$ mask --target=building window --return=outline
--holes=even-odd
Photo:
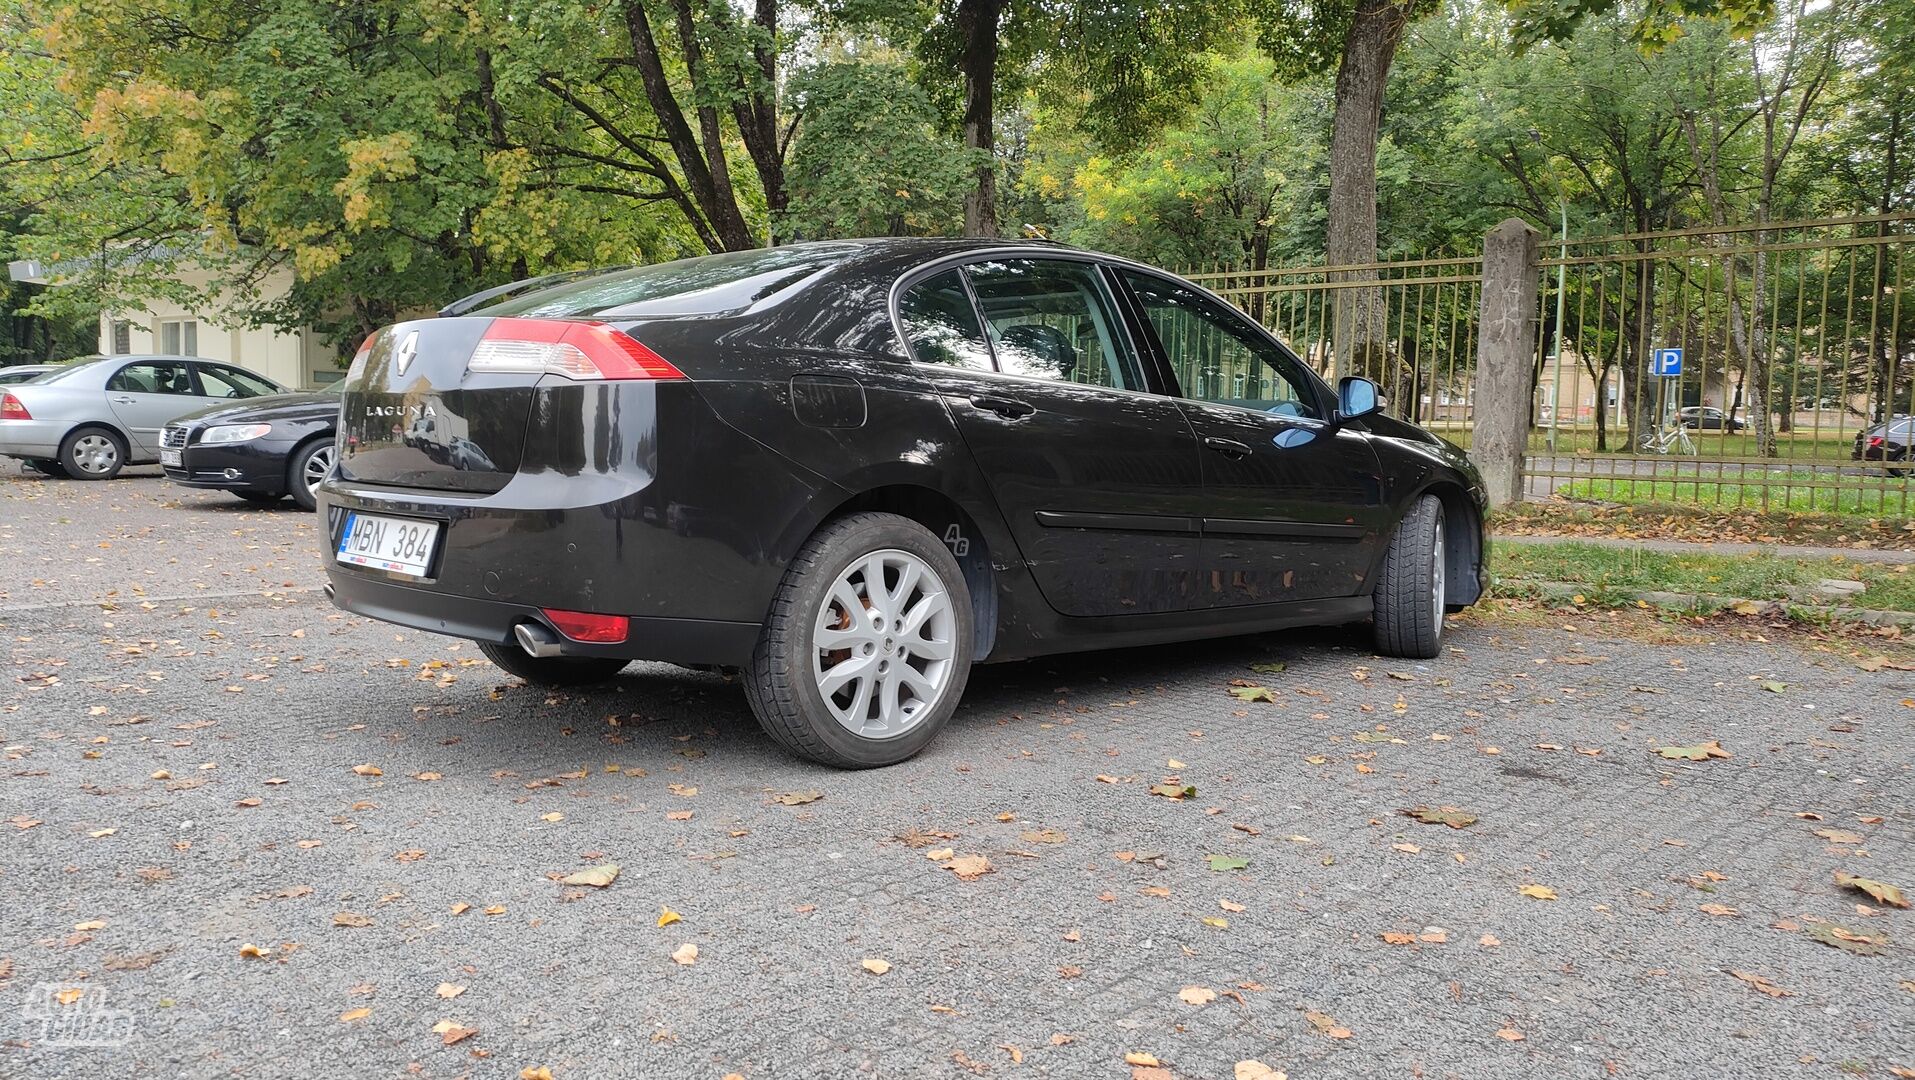
[[[110,325],[111,343],[111,355],[130,355],[132,350],[130,342],[131,326],[130,322],[126,320],[113,320]]]
[[[197,320],[169,320],[160,322],[160,347],[158,351],[163,355],[192,356],[197,355]]]

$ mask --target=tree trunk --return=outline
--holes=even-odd
[[[963,135],[966,147],[979,155],[974,185],[964,198],[964,235],[994,237],[999,234],[996,205],[996,184],[993,125],[995,72],[999,49],[999,29],[1004,0],[960,0],[957,11],[957,27],[963,43],[959,66],[964,85]]]
[[[1329,266],[1375,263],[1377,256],[1376,151],[1389,71],[1406,26],[1420,0],[1358,0],[1344,43],[1335,86],[1326,251]],[[1336,375],[1361,375],[1382,383],[1388,347],[1385,338],[1385,301],[1381,288],[1346,287],[1334,289],[1333,365]],[[1374,269],[1333,273],[1330,281],[1376,280]]]

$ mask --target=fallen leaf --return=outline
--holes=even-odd
[[[1066,842],[1067,838],[1066,834],[1056,829],[1047,828],[1042,830],[1028,831],[1020,834],[1022,839],[1030,843],[1058,844]]]
[[[1206,987],[1192,985],[1183,987],[1178,996],[1186,1004],[1196,1006],[1206,1005],[1214,1001],[1217,996],[1216,992]]]
[[[1215,854],[1208,856],[1208,868],[1214,872],[1220,872],[1243,869],[1247,867],[1248,859]]]
[[[1479,946],[1487,948],[1498,947],[1501,945],[1500,939],[1490,934],[1484,934],[1479,939]]]
[[[464,902],[459,902],[451,906],[450,913],[454,915],[460,915],[471,908],[471,904]]]
[[[467,987],[447,982],[442,982],[436,987],[435,992],[437,996],[443,999],[450,999],[458,996],[466,991]]]
[[[1150,787],[1150,794],[1164,797],[1175,800],[1181,800],[1193,797],[1198,793],[1194,786],[1185,786],[1173,783],[1161,783]]]
[[[361,1007],[344,1012],[338,1017],[341,1022],[352,1022],[363,1019],[369,1016],[371,1012],[371,1008]]]
[[[1850,875],[1841,871],[1836,871],[1833,877],[1839,886],[1856,889],[1869,895],[1878,902],[1905,909],[1910,907],[1910,903],[1902,889],[1894,885],[1879,881]]]
[[[551,812],[540,816],[541,819],[549,823],[556,823],[564,819],[564,814],[561,812]]]
[[[1235,1063],[1233,1071],[1233,1080],[1287,1080],[1287,1074],[1278,1071],[1256,1059],[1246,1059]]]
[[[950,870],[962,881],[975,880],[985,874],[993,872],[993,868],[985,856],[963,856],[950,859],[944,867]]]
[[[682,921],[680,914],[668,907],[662,907],[661,912],[656,921],[656,926],[660,928]]]
[[[349,911],[342,911],[333,915],[332,924],[336,927],[364,927],[372,925],[372,919],[362,914]]]
[[[1312,1010],[1305,1010],[1305,1019],[1321,1033],[1331,1038],[1340,1040],[1352,1037],[1352,1032],[1348,1029],[1339,1025],[1335,1019],[1328,1014]]]
[[[1200,922],[1206,925],[1219,929],[1227,929],[1229,925],[1228,920],[1217,916],[1206,916],[1200,918]]]
[[[1700,904],[1698,909],[1709,915],[1721,917],[1740,917],[1738,909],[1717,903]]]
[[[1219,898],[1219,905],[1222,910],[1232,913],[1240,913],[1246,910],[1245,905],[1226,899]]]
[[[1134,1052],[1124,1054],[1124,1061],[1127,1065],[1149,1067],[1157,1067],[1162,1064],[1156,1057],[1148,1053]]]
[[[861,964],[863,969],[875,975],[883,976],[891,969],[891,964],[883,959],[874,957],[862,959]]]
[[[239,955],[243,958],[249,958],[264,959],[269,957],[270,949],[265,949],[250,943],[244,943],[239,950]]]
[[[519,1080],[555,1080],[548,1066],[524,1067],[519,1074]]]
[[[774,796],[773,801],[779,804],[789,806],[803,805],[820,800],[823,796],[821,792],[813,790],[780,793]]]
[[[1764,690],[1772,693],[1781,694],[1789,685],[1780,681],[1762,681],[1761,687]]]
[[[576,872],[559,880],[561,884],[575,886],[587,886],[597,888],[607,888],[619,875],[621,868],[618,864],[605,864]]]
[[[1655,753],[1667,759],[1701,761],[1711,758],[1731,758],[1731,754],[1719,746],[1715,740],[1692,746],[1668,746],[1655,748]]]
[[[1420,846],[1412,843],[1397,843],[1392,845],[1393,850],[1411,854],[1418,854],[1422,850]]]
[[[1415,943],[1417,937],[1411,933],[1397,932],[1383,932],[1380,937],[1387,943],[1394,945],[1410,945]]]
[[[1272,690],[1262,686],[1253,685],[1233,687],[1229,689],[1230,694],[1240,700],[1246,702],[1254,702],[1277,703],[1278,699]]]
[[[378,777],[383,776],[383,770],[376,766],[369,764],[361,764],[353,767],[352,770],[357,775],[368,777]]]
[[[691,820],[696,812],[687,810],[667,812],[665,816],[668,821],[686,821]]]
[[[1402,809],[1397,812],[1426,824],[1439,824],[1446,825],[1453,829],[1461,829],[1477,822],[1477,817],[1447,806],[1439,808],[1418,807],[1413,809]]]
[[[489,916],[501,916],[507,913],[507,907],[503,905],[492,905],[483,909],[483,914]]]
[[[1759,974],[1731,969],[1728,973],[1764,994],[1774,998],[1793,996],[1792,992],[1782,989],[1765,977]]]
[[[1886,935],[1877,935],[1860,932],[1833,923],[1818,921],[1809,923],[1805,931],[1812,939],[1857,955],[1880,955],[1886,952],[1888,941]]]
[[[1814,830],[1814,834],[1825,839],[1834,844],[1849,845],[1859,845],[1865,843],[1865,838],[1859,834],[1844,830],[1830,828]]]
[[[931,861],[940,862],[951,859],[955,854],[954,849],[946,847],[936,849],[926,852],[926,858]]]
[[[699,955],[699,950],[696,944],[686,942],[671,954],[671,960],[682,966],[691,966],[695,963]]]
[[[1520,894],[1539,900],[1558,900],[1558,894],[1551,887],[1535,884],[1519,887]]]
[[[1513,1028],[1507,1027],[1499,1029],[1495,1033],[1497,1037],[1512,1042],[1523,1041],[1527,1038],[1523,1033]]]

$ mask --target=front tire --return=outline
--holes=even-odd
[[[627,666],[630,661],[617,658],[589,657],[535,657],[514,646],[479,641],[480,651],[498,667],[534,685],[549,687],[577,687],[602,683],[611,679]]]
[[[302,510],[311,511],[316,510],[318,486],[332,470],[335,454],[334,437],[326,436],[302,446],[291,456],[288,467],[287,488],[295,502]]]
[[[69,477],[82,480],[108,480],[117,476],[125,465],[128,450],[125,442],[115,431],[99,426],[80,427],[69,434],[61,444],[58,462]]]
[[[1375,651],[1383,655],[1410,658],[1432,658],[1440,655],[1444,625],[1446,556],[1444,511],[1441,501],[1433,495],[1422,495],[1401,521],[1386,556],[1373,593]]]
[[[838,768],[872,768],[903,762],[923,750],[954,714],[968,678],[974,636],[972,603],[960,567],[948,548],[919,523],[890,513],[858,513],[829,522],[794,557],[778,590],[743,682],[749,703],[766,732],[789,751]]]

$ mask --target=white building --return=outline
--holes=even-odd
[[[101,314],[98,351],[106,355],[151,354],[194,356],[235,364],[258,373],[289,388],[314,388],[337,380],[344,375],[333,349],[311,327],[240,327],[218,314],[229,306],[221,301],[193,307],[154,297],[140,311]],[[251,305],[283,297],[293,286],[293,272],[281,268],[264,277],[252,295],[242,298]],[[8,269],[14,280],[42,284],[59,283],[47,267],[33,260],[11,263]],[[185,267],[176,276],[187,285],[203,287],[209,283],[210,273]]]

